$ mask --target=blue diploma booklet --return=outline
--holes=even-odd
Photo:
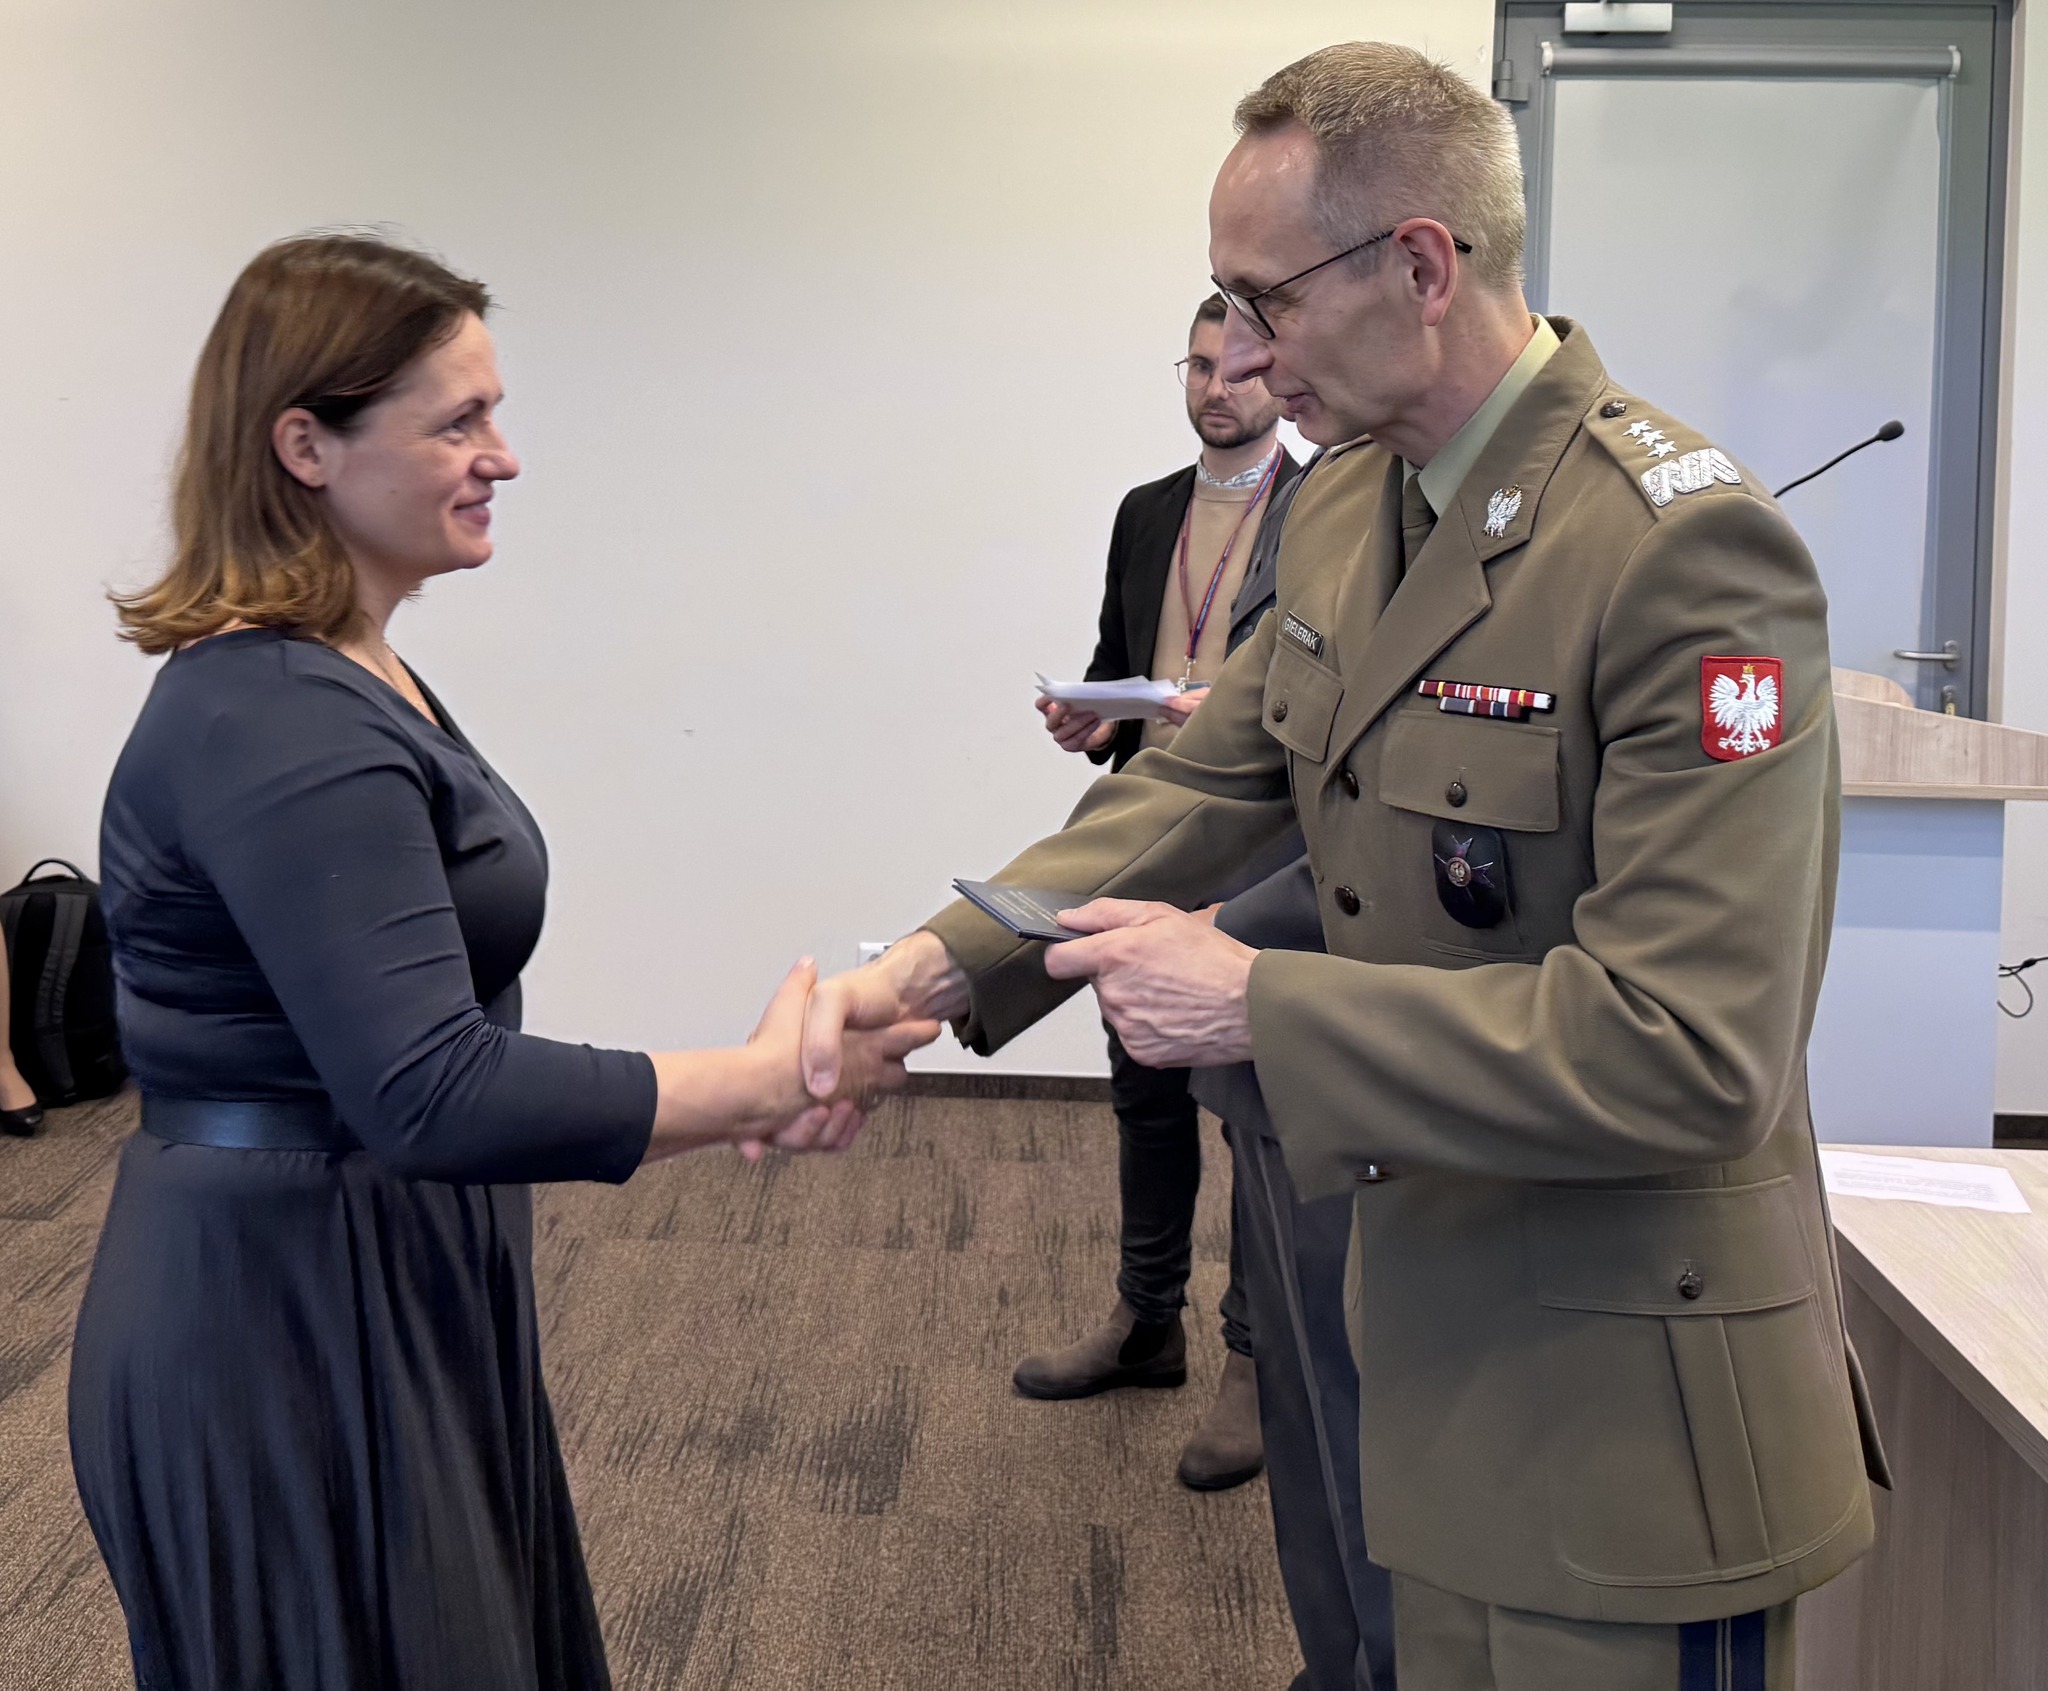
[[[1076,931],[1062,927],[1057,920],[1058,911],[1074,909],[1090,901],[1084,895],[961,879],[954,880],[954,887],[976,906],[1019,937],[1038,941],[1057,942],[1081,937]]]

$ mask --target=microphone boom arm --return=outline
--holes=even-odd
[[[1852,455],[1871,445],[1900,438],[1905,431],[1902,423],[1896,419],[1885,422],[1873,435],[1843,451],[1816,469],[1776,490],[1773,498],[1782,498],[1784,494],[1814,479]]]

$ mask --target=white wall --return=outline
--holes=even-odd
[[[532,1026],[556,1034],[657,1047],[735,1039],[797,953],[844,965],[859,939],[892,937],[1065,815],[1087,773],[1050,746],[1028,704],[1032,670],[1077,672],[1089,652],[1109,522],[1122,491],[1190,460],[1193,445],[1168,375],[1206,277],[1204,205],[1235,97],[1281,63],[1327,41],[1374,35],[1416,43],[1484,77],[1493,27],[1489,0],[1025,0],[588,1],[574,8],[525,0],[0,0],[0,879],[47,851],[90,865],[105,776],[149,681],[150,665],[115,643],[103,587],[146,580],[163,557],[163,484],[192,358],[232,274],[264,241],[328,222],[390,222],[493,286],[509,400],[504,419],[528,471],[499,501],[499,558],[483,575],[439,584],[392,634],[542,818],[556,859],[550,928],[529,977]],[[1098,1073],[1100,1034],[1081,1004],[1012,1049],[1009,1067]]]
[[[2048,465],[2048,18],[2027,0],[2019,8],[2015,45],[2015,97],[2009,217],[2001,516],[2001,623],[1994,637],[2000,649],[1999,700],[1991,714],[2017,726],[2048,731],[2048,526],[2039,495],[2042,465]],[[2048,952],[2048,804],[2007,805],[2001,957],[2008,962]],[[2000,1017],[1997,1108],[2004,1112],[2048,1114],[2048,964],[2028,977],[2044,1001],[2042,1010],[2021,1021]],[[2004,1000],[2019,1008],[2025,995],[2008,984]]]

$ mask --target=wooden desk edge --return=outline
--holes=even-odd
[[[1862,1252],[1851,1237],[1837,1228],[1836,1237],[1843,1270],[2002,1436],[2013,1449],[2044,1481],[2048,1481],[2048,1431],[2036,1426]]]
[[[1844,781],[1841,790],[1844,797],[1906,798],[1926,800],[2003,802],[2048,801],[2048,787],[2021,786],[1946,785],[1937,783]]]

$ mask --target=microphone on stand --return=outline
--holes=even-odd
[[[1895,419],[1886,422],[1871,436],[1832,458],[1818,468],[1778,489],[1772,497],[1781,498],[1787,492],[1817,477],[1855,453],[1873,444],[1895,440],[1905,433],[1903,422]]]

